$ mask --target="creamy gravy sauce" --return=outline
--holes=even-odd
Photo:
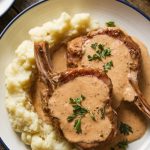
[[[137,139],[142,137],[146,130],[147,125],[146,120],[142,114],[142,113],[137,110],[132,104],[122,104],[121,106],[121,110],[120,108],[118,109],[119,113],[120,120],[127,123],[131,125],[134,132],[131,135],[127,137],[129,141],[133,141]],[[134,41],[138,43],[141,49],[142,57],[143,61],[142,64],[142,68],[141,77],[139,81],[141,90],[146,98],[146,99],[150,105],[150,57],[148,53],[147,49],[142,42],[141,42],[135,38],[134,37]],[[64,47],[54,53],[52,61],[53,63],[53,67],[54,71],[58,72],[66,70],[66,51]],[[42,110],[41,105],[40,96],[38,91],[38,85],[35,94],[33,101],[33,104],[40,117],[45,121],[49,122],[48,117],[45,116]],[[113,145],[125,137],[120,136],[119,135],[111,145]],[[105,143],[105,148],[104,150],[110,149],[110,146],[108,147],[107,148]],[[44,85],[39,85],[39,86],[43,86]]]
[[[120,121],[121,121],[125,123],[126,123],[132,127],[133,133],[132,133],[128,136],[127,137],[128,141],[133,141],[139,139],[145,132],[147,128],[147,122],[144,115],[142,114],[134,104],[126,102],[123,102],[119,108],[117,110],[118,116]]]
[[[34,105],[35,109],[35,110],[38,114],[41,119],[47,123],[51,123],[51,121],[49,117],[47,116],[46,115],[43,110],[42,107],[41,94],[42,90],[46,89],[45,85],[38,79],[35,81],[34,87],[33,85],[32,90],[32,94],[31,92],[32,100],[32,104]]]
[[[66,59],[66,47],[64,46],[63,45],[60,49],[55,52],[54,53],[52,57],[52,61],[53,69],[54,72],[61,72],[67,70]]]
[[[110,61],[114,62],[113,63],[113,67],[108,71],[108,75],[112,81],[113,85],[113,104],[116,109],[120,104],[122,100],[124,100],[133,101],[134,99],[135,93],[133,89],[130,85],[128,79],[128,75],[130,72],[129,68],[128,63],[132,63],[133,61],[130,56],[128,48],[124,45],[124,43],[119,40],[113,38],[107,35],[96,35],[91,39],[87,41],[86,42],[83,46],[83,49],[85,49],[85,54],[84,54],[81,62],[81,66],[99,68],[103,70],[103,65]],[[110,48],[111,50],[111,56],[107,57],[101,61],[98,60],[94,61],[89,61],[88,59],[88,55],[94,56],[92,55],[95,54],[95,49],[94,51],[91,47],[91,45],[95,43],[101,44],[105,45],[105,48]]]
[[[99,140],[102,141],[107,138],[112,130],[112,124],[108,118],[107,116],[103,121],[100,117],[99,110],[98,112],[99,109],[104,107],[105,102],[109,99],[109,90],[106,84],[105,84],[100,80],[95,77],[89,76],[86,76],[82,77],[78,77],[64,84],[56,89],[53,94],[49,101],[49,107],[53,116],[54,116],[59,119],[60,123],[60,126],[63,132],[63,133],[68,140],[76,142],[87,142]],[[74,125],[74,121],[70,122],[67,121],[67,117],[73,113],[73,109],[71,104],[69,103],[69,99],[72,98],[76,98],[81,96],[81,94],[85,96],[86,97],[84,101],[82,102],[82,106],[89,110],[91,112],[95,114],[96,121],[93,121],[89,115],[90,114],[87,114],[83,117],[81,121],[82,123],[81,127],[82,131],[82,134],[77,134],[74,129],[73,127]],[[105,130],[106,125],[107,126],[107,130]],[[59,106],[64,106],[62,107]]]
[[[133,133],[129,134],[131,135],[126,136],[122,135],[119,131],[117,135],[109,144],[106,144],[106,143],[100,146],[97,150],[101,149],[104,150],[110,150],[111,147],[114,147],[115,149],[116,150],[120,150],[118,149],[117,149],[116,144],[119,142],[127,139],[130,142],[134,141],[142,137],[144,134],[147,128],[147,122],[144,115],[140,112],[134,104],[127,102],[122,102],[122,103],[118,109],[117,110],[119,121],[120,121],[129,125],[132,127]]]

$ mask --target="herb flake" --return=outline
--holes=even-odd
[[[121,122],[120,125],[119,129],[121,134],[128,135],[131,133],[133,133],[132,127],[125,123]]]
[[[73,105],[73,112],[75,115],[79,115],[84,116],[87,112],[88,114],[88,110],[85,108],[79,105]]]
[[[98,47],[99,49],[103,51],[104,49],[104,45],[103,44],[99,44]]]
[[[68,100],[70,100],[70,104],[81,104],[82,101],[85,100],[85,95],[84,97],[81,93],[81,96],[77,98],[73,98],[75,99],[71,98]]]
[[[101,53],[101,57],[103,58],[107,58],[106,57],[111,55],[111,51],[110,48],[106,48],[108,49],[104,49]]]
[[[93,121],[97,121],[96,120],[94,113],[90,113],[90,116]]]
[[[105,119],[105,107],[101,108],[100,107],[101,119]]]
[[[72,115],[71,115],[67,117],[67,121],[69,122],[73,121],[76,117],[76,115],[74,114]]]
[[[110,22],[106,22],[106,26],[109,27],[116,27],[116,26],[114,21],[108,21]]]
[[[122,140],[124,141],[121,141],[117,143],[117,147],[123,150],[127,150],[126,149],[128,146],[128,141],[126,140]]]
[[[77,98],[73,98],[75,99],[71,98],[69,99],[69,103],[72,104],[73,110],[73,114],[67,117],[67,121],[69,122],[73,122],[71,121],[75,120],[74,124],[74,128],[76,131],[76,133],[81,133],[81,121],[82,117],[84,117],[88,112],[90,116],[93,121],[95,121],[95,117],[93,113],[91,114],[89,110],[85,108],[81,105],[81,102],[87,98],[85,96],[81,94],[81,96]],[[81,119],[76,119],[77,117]]]
[[[76,130],[76,134],[77,132],[78,134],[82,132],[81,127],[81,119],[77,119],[76,121],[75,119],[74,128]]]
[[[96,60],[100,60],[101,62],[101,56],[97,53],[92,56],[88,55],[88,60],[91,61]]]
[[[107,63],[103,65],[103,68],[105,72],[109,72],[107,71],[110,70],[112,66],[113,68],[113,64],[112,60]]]
[[[92,47],[95,51],[98,45],[98,43],[93,43],[95,44],[91,44],[91,49]]]
[[[110,48],[104,48],[106,47],[102,44],[94,43],[95,44],[91,44],[91,48],[92,48],[97,52],[91,56],[92,55],[89,55],[87,56],[89,61],[97,60],[101,61],[103,59],[101,58],[106,58],[106,57],[111,55],[111,51]]]

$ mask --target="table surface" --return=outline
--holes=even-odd
[[[9,22],[18,14],[23,10],[36,2],[42,1],[40,0],[15,0],[14,4],[12,6],[0,19],[0,34],[2,31]],[[129,2],[135,6],[139,8],[148,15],[150,16],[150,0],[128,0],[128,2]]]

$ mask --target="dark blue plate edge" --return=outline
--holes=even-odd
[[[1,150],[5,149],[3,150],[9,150],[9,149],[0,137],[0,148],[4,148]]]
[[[10,22],[4,29],[0,35],[0,40],[4,34],[7,30],[19,17],[32,8],[44,2],[49,1],[47,0],[42,0],[39,2],[37,2],[27,8],[20,13],[15,17],[14,18],[14,19],[10,21]],[[130,7],[142,15],[149,21],[150,21],[150,17],[147,15],[142,11],[128,2],[124,0],[115,0],[122,3]],[[6,149],[4,150],[9,150],[9,149],[6,145],[1,138],[0,136],[0,144]]]
[[[143,16],[149,21],[150,21],[150,16],[147,15],[141,10],[127,1],[125,0],[115,0],[122,3],[130,7],[139,13]]]

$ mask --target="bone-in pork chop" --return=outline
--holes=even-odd
[[[119,106],[121,101],[124,100],[130,101],[134,101],[135,98],[137,94],[136,93],[129,82],[129,78],[136,82],[138,81],[138,74],[140,70],[140,65],[141,55],[139,46],[133,41],[131,37],[126,34],[121,30],[118,28],[103,28],[105,29],[100,28],[99,30],[93,31],[89,33],[85,36],[78,37],[74,39],[68,43],[67,54],[67,62],[68,68],[85,67],[89,67],[103,69],[105,70],[112,81],[113,87],[114,106],[117,107]]]
[[[92,148],[98,146],[102,143],[110,140],[116,135],[117,127],[117,119],[115,111],[112,108],[111,103],[112,89],[112,85],[111,81],[106,74],[102,71],[98,69],[92,69],[88,68],[80,69],[75,69],[67,71],[57,74],[52,74],[50,66],[48,59],[47,54],[49,48],[45,42],[35,43],[35,54],[36,62],[39,72],[39,77],[47,87],[47,93],[44,99],[44,108],[47,108],[49,116],[52,120],[52,124],[53,123],[57,130],[61,131],[62,135],[70,142],[79,147],[83,149]]]

